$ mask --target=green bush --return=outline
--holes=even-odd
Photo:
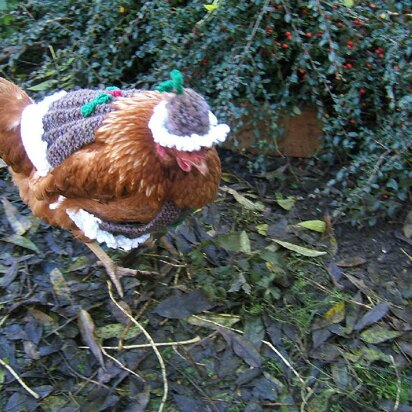
[[[411,17],[411,1],[380,1],[372,2],[345,0],[340,2],[312,1],[253,0],[246,2],[230,0],[216,0],[212,3],[179,0],[139,1],[123,0],[82,2],[71,0],[60,2],[45,0],[33,0],[18,4],[7,14],[15,29],[2,41],[14,51],[0,67],[1,73],[41,95],[54,89],[106,85],[149,87],[166,77],[172,67],[184,71],[192,86],[208,96],[211,103],[221,117],[230,123],[235,132],[242,124],[242,120],[251,108],[261,108],[260,113],[273,113],[267,129],[272,140],[267,144],[272,148],[276,147],[278,113],[282,111],[294,115],[305,104],[315,105],[323,122],[324,136],[320,160],[339,166],[336,177],[323,189],[334,198],[333,204],[337,212],[347,212],[354,223],[366,221],[373,224],[382,215],[393,216],[410,194],[412,178],[412,139],[408,116],[412,102],[410,57],[412,45],[408,24]],[[263,139],[256,133],[255,146],[263,146]],[[265,168],[264,158],[256,160],[256,167]],[[8,25],[4,16],[0,24]],[[259,120],[254,112],[253,121]]]

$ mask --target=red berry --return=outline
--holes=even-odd
[[[384,58],[385,56],[383,53],[379,53],[378,56],[380,58]]]
[[[362,24],[360,20],[356,19],[355,18],[354,23],[356,26],[361,26]]]
[[[372,4],[369,4],[369,7],[374,9],[375,7],[376,9],[376,5],[374,3],[370,3]]]
[[[289,46],[288,44],[284,43],[282,45],[283,48],[287,49]]]
[[[366,95],[366,89],[362,88],[360,90],[360,94],[364,95],[365,93]]]
[[[268,26],[265,28],[267,34],[270,35],[274,32],[273,31],[272,27]]]
[[[307,32],[306,35],[307,38],[311,38],[312,37],[312,33],[311,32]]]
[[[397,65],[396,64],[393,68],[396,70],[399,70],[401,68]]]

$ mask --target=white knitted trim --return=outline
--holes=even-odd
[[[171,148],[174,147],[178,150],[183,151],[195,151],[199,150],[203,147],[211,147],[213,144],[223,142],[230,130],[229,126],[225,124],[219,124],[215,115],[209,111],[209,121],[210,125],[209,132],[204,135],[192,134],[189,136],[179,136],[169,133],[166,126],[168,117],[168,114],[166,106],[167,102],[162,100],[155,108],[148,125],[152,132],[154,141],[162,146]]]
[[[37,170],[38,175],[42,176],[46,176],[49,171],[52,167],[48,161],[46,156],[47,150],[47,142],[43,141],[42,138],[44,132],[42,120],[52,103],[60,99],[68,93],[64,91],[61,91],[45,98],[40,102],[36,104],[32,104],[28,106],[23,110],[21,122],[21,135],[23,144],[27,155]]]
[[[75,211],[71,209],[67,209],[66,212],[76,225],[89,239],[96,240],[100,243],[106,243],[108,247],[115,249],[121,249],[127,251],[137,248],[141,244],[145,242],[150,236],[148,233],[137,238],[131,239],[121,235],[115,235],[102,229],[99,227],[100,219],[86,211],[82,209]]]

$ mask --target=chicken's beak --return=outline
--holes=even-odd
[[[188,172],[192,171],[192,167],[194,167],[205,177],[209,172],[209,170],[205,156],[205,152],[202,150],[191,152],[183,151],[179,151],[175,150],[176,160],[178,165],[183,171]]]

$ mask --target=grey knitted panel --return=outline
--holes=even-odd
[[[71,92],[67,94],[57,101],[52,103],[48,112],[43,118],[43,123],[44,133],[42,139],[48,144],[47,154],[47,158],[50,164],[55,167],[81,148],[95,141],[95,132],[101,125],[106,114],[114,110],[111,103],[117,99],[117,97],[113,97],[112,101],[106,104],[100,104],[96,106],[92,114],[88,117],[82,116],[80,109],[83,105],[92,101],[106,91],[85,89]],[[129,97],[140,91],[138,90],[130,89],[121,92],[123,97]]]
[[[168,102],[167,105],[168,114],[167,127],[168,131],[173,134],[179,136],[189,136],[194,133],[200,135],[204,135],[208,133],[210,127],[209,118],[209,107],[204,98],[191,89],[185,89],[183,94],[173,96]]]
[[[98,224],[100,228],[115,235],[122,235],[129,238],[136,238],[165,228],[175,223],[186,213],[187,209],[179,209],[173,202],[167,201],[153,220],[146,224],[122,223],[103,221]]]
[[[70,156],[83,147],[95,141],[95,131],[101,124],[105,116],[100,115],[85,119],[83,118],[75,122],[65,124],[65,129],[63,134],[61,133],[62,129],[60,128],[56,128],[49,131],[49,137],[52,138],[48,143],[47,158],[50,164],[55,167],[61,163]]]

